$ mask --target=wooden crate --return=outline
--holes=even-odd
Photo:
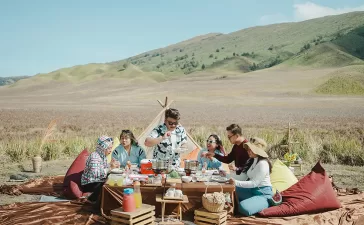
[[[194,215],[195,213],[194,219],[194,223],[198,225],[226,225],[227,223],[227,211],[224,210],[224,211],[218,213],[214,213],[210,212],[203,208],[195,210]]]
[[[140,207],[140,208],[133,212],[124,212],[122,208],[118,208],[113,210],[111,210],[111,220],[112,220],[111,224],[114,225],[150,225],[155,224],[155,206],[144,204]]]

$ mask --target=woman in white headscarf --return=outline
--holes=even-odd
[[[107,162],[107,157],[112,151],[113,143],[113,139],[107,136],[103,136],[98,139],[96,149],[96,151],[91,153],[86,162],[85,168],[81,178],[81,183],[83,192],[93,192],[88,198],[88,200],[94,203],[99,200],[99,196],[101,192],[102,187],[104,184],[111,169],[116,168],[120,166],[118,162],[113,162],[109,165]]]

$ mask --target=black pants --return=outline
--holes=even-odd
[[[95,183],[91,183],[84,185],[82,185],[83,191],[84,192],[92,192],[92,193],[88,198],[88,200],[93,201],[93,202],[99,200],[100,200],[100,194],[103,186],[105,182],[93,182]]]

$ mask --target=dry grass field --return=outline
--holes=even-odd
[[[360,96],[339,96],[319,95],[314,92],[315,88],[327,81],[335,69],[288,69],[283,66],[244,74],[229,72],[218,72],[210,73],[202,72],[186,75],[182,78],[159,83],[153,82],[139,84],[119,79],[106,79],[74,84],[63,82],[54,82],[38,85],[20,85],[12,87],[6,86],[0,88],[0,157],[2,166],[1,183],[7,181],[10,174],[21,173],[29,164],[32,153],[39,145],[42,134],[50,121],[59,117],[57,129],[52,142],[45,145],[42,156],[50,166],[43,174],[64,174],[73,159],[85,146],[92,150],[97,136],[103,134],[117,137],[121,129],[130,128],[138,135],[154,118],[161,109],[156,99],[163,100],[167,96],[174,101],[172,107],[178,108],[182,115],[181,122],[202,146],[206,137],[211,133],[218,133],[223,137],[226,148],[231,149],[224,134],[225,127],[233,122],[241,125],[246,136],[258,135],[266,139],[270,145],[270,152],[273,157],[282,157],[282,151],[277,147],[286,141],[286,127],[288,122],[293,122],[298,129],[294,138],[302,143],[294,148],[305,161],[305,174],[320,157],[326,162],[329,173],[335,175],[339,186],[364,188],[364,176],[362,172],[364,163],[364,98]],[[349,166],[335,166],[339,164],[346,164]],[[11,199],[3,202],[11,202]]]

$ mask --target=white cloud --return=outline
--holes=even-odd
[[[305,3],[300,4],[296,4],[292,7],[294,7],[294,16],[296,21],[306,20],[325,16],[330,15],[335,15],[356,11],[364,11],[364,5],[363,5],[356,7],[333,8],[332,8],[324,6],[321,6],[311,2],[307,2]]]
[[[276,13],[278,14],[265,15],[260,18],[259,24],[262,25],[266,25],[270,24],[279,23],[288,22],[289,20],[286,16],[280,13]]]

